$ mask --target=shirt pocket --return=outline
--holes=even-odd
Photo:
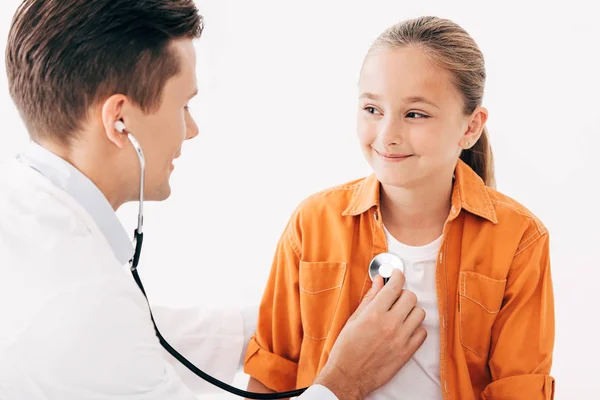
[[[300,261],[299,272],[300,307],[302,323],[304,335],[314,340],[322,340],[326,339],[332,323],[333,318],[338,306],[346,270],[346,263],[336,262],[312,262]]]
[[[491,330],[497,315],[500,310],[502,303],[507,280],[501,280],[493,279],[479,273],[468,271],[462,271],[459,276],[459,303],[460,325],[460,337],[462,346],[470,350],[479,356],[484,358],[488,356],[491,340]]]

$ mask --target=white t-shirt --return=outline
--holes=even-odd
[[[401,257],[404,262],[406,282],[404,288],[415,293],[417,297],[417,305],[425,309],[426,315],[423,325],[427,331],[428,335],[425,341],[410,360],[390,382],[371,394],[367,399],[376,400],[401,399],[443,400],[440,382],[440,330],[436,291],[436,265],[437,255],[442,241],[442,237],[424,246],[408,246],[397,241],[386,229],[385,231],[388,243],[388,251],[396,254]]]

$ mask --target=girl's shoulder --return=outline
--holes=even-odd
[[[374,177],[365,177],[357,179],[316,192],[310,195],[303,200],[296,209],[296,213],[305,217],[310,216],[321,218],[327,216],[331,216],[340,217],[344,216],[347,212],[358,199],[365,196],[364,192],[368,190],[366,187]]]
[[[546,233],[547,229],[538,216],[532,212],[529,208],[513,198],[495,189],[487,187],[487,191],[497,216],[498,224],[524,224],[537,231],[541,234]]]

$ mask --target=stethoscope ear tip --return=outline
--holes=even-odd
[[[368,268],[369,277],[373,282],[378,275],[383,277],[385,282],[390,278],[394,269],[399,270],[404,273],[404,262],[397,254],[389,252],[384,252],[375,256],[371,261]]]
[[[120,120],[117,120],[114,125],[115,129],[119,132],[121,133],[125,133],[126,128],[124,122]]]

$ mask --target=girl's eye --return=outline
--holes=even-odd
[[[374,107],[368,106],[364,108],[364,110],[371,114],[380,114],[378,110]]]
[[[408,118],[415,119],[428,118],[430,117],[426,115],[421,113],[415,112],[409,112],[406,117]]]

